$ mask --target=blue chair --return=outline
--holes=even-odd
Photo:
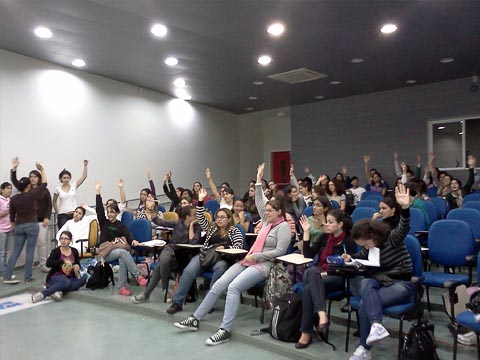
[[[423,204],[424,204],[427,211],[428,217],[430,221],[430,224],[433,224],[439,217],[437,208],[433,203],[429,201],[423,200]]]
[[[472,230],[472,234],[475,240],[475,252],[477,253],[479,249],[480,245],[480,212],[474,209],[464,208],[457,208],[459,209],[454,209],[449,212],[446,219],[449,220],[457,220],[464,221],[469,224]]]
[[[216,200],[215,199],[207,201],[205,204],[204,204],[207,211],[212,215],[212,219],[214,219],[215,216],[217,211],[219,210],[220,206]]]
[[[166,208],[162,205],[159,204],[157,207],[157,210],[160,212],[164,213],[166,212]]]
[[[424,285],[426,289],[428,309],[430,312],[429,287],[434,287],[445,288],[448,281],[455,281],[468,286],[471,282],[472,276],[472,264],[467,261],[467,256],[474,255],[474,241],[471,228],[466,222],[457,220],[438,220],[430,226],[428,237],[428,255],[430,263],[429,268],[431,268],[431,262],[444,266],[444,272],[424,272]],[[468,267],[468,275],[447,273],[447,268],[466,266]]]
[[[340,205],[337,201],[333,200],[330,201],[333,209],[340,209]]]
[[[414,208],[410,208],[410,229],[408,234],[411,235],[415,235],[415,232],[423,231],[427,230],[426,226],[425,217],[423,213],[420,209]]]
[[[464,311],[459,314],[455,316],[455,320],[458,326],[455,327],[453,357],[454,360],[456,359],[457,352],[458,334],[458,329],[460,325],[476,333],[477,341],[477,356],[480,360],[480,322],[475,321],[474,313],[470,311]],[[480,256],[477,255],[477,272],[478,278],[477,283],[480,284]]]
[[[371,199],[367,199],[365,200],[361,200],[357,203],[356,208],[370,207],[376,211],[378,211],[379,206],[379,202],[377,200]]]
[[[378,202],[382,201],[383,199],[383,197],[381,193],[374,191],[364,191],[361,196],[361,200],[375,200]]]
[[[363,219],[371,219],[373,215],[373,214],[377,211],[372,208],[368,207],[359,207],[361,208],[356,207],[351,216],[353,224],[354,224]]]
[[[427,194],[429,198],[433,198],[437,197],[437,194],[438,188],[434,186],[429,188],[428,188],[426,192],[426,194]]]
[[[431,197],[428,201],[432,202],[435,206],[437,210],[438,217],[441,218],[445,218],[446,215],[448,211],[448,204],[444,198],[440,197]]]
[[[465,204],[472,201],[480,201],[480,193],[471,193],[467,195],[463,198],[463,204]]]
[[[479,211],[480,211],[480,201],[469,201],[471,202],[464,203],[462,204],[462,208],[466,208],[475,209]]]
[[[306,207],[303,211],[303,215],[305,215],[307,217],[313,216],[313,207],[311,206]]]
[[[134,239],[141,243],[144,242],[152,240],[152,229],[149,221],[145,219],[136,219],[130,225],[129,229]],[[133,248],[135,254],[134,259],[136,264],[146,264],[147,268],[148,278],[150,277],[150,268],[142,253],[149,249],[148,248],[140,246]]]
[[[121,221],[128,229],[134,220],[133,217],[132,213],[129,212],[129,211],[124,211],[122,214]]]
[[[423,311],[421,300],[422,289],[421,286],[423,280],[422,267],[422,258],[420,246],[418,241],[413,235],[407,235],[404,242],[412,260],[412,281],[415,285],[415,290],[414,294],[408,303],[387,307],[382,310],[383,314],[396,319],[400,320],[398,347],[398,359],[400,359],[401,350],[403,343],[403,324],[404,320],[410,321],[421,318]],[[346,340],[345,347],[345,351],[348,352],[348,347],[350,330],[351,316],[352,311],[356,311],[357,321],[358,324],[358,311],[360,306],[361,296],[352,296],[350,300],[348,315]]]

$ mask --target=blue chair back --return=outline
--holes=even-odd
[[[243,245],[242,246],[243,249],[247,249],[246,234],[244,229],[242,225],[238,224],[236,224],[235,227],[237,227],[240,231],[241,232],[243,241],[242,242]]]
[[[457,220],[438,220],[430,226],[428,237],[428,257],[435,263],[441,264],[449,267],[466,266],[466,256],[474,254],[474,241],[471,228],[466,222]]]
[[[340,209],[340,205],[337,201],[333,200],[330,201],[333,209]]]
[[[428,200],[434,204],[437,210],[437,214],[439,215],[439,218],[445,218],[446,215],[448,210],[448,205],[446,201],[443,197],[432,197]]]
[[[134,219],[133,218],[133,214],[128,211],[124,211],[122,214],[121,221],[127,228],[131,225]]]
[[[438,196],[437,195],[438,188],[434,186],[429,188],[428,188],[426,192],[426,193],[430,198],[434,198]]]
[[[431,224],[437,220],[438,220],[439,216],[438,217],[438,212],[437,208],[432,202],[423,200],[423,204],[424,204],[427,211],[428,217],[430,221],[430,225]]]
[[[166,211],[166,208],[162,205],[158,205],[157,210],[163,213],[167,212]]]
[[[480,193],[473,193],[466,195],[463,199],[463,204],[465,204],[472,201],[480,201]]]
[[[303,211],[303,215],[305,215],[307,217],[313,216],[313,207],[311,206],[306,207]]]
[[[378,202],[380,202],[383,198],[382,194],[378,192],[374,191],[364,191],[361,196],[361,200],[375,200]]]
[[[216,200],[215,199],[207,201],[205,204],[204,203],[206,209],[211,213],[212,217],[213,220],[215,216],[217,211],[219,210],[220,206]]]
[[[464,203],[462,204],[462,208],[476,209],[476,210],[480,211],[480,201],[469,201],[471,202]]]
[[[427,230],[426,227],[425,217],[423,213],[420,209],[410,207],[410,229],[408,234],[410,235],[414,235],[416,231],[423,231]]]
[[[129,227],[129,229],[134,239],[138,241],[139,242],[143,242],[151,240],[152,236],[152,229],[149,221],[145,219],[137,219],[133,221]]]
[[[469,224],[472,230],[473,237],[476,239],[480,239],[480,212],[474,209],[464,208],[457,208],[459,209],[454,209],[449,212],[446,218],[448,220],[459,220],[464,221]]]
[[[360,208],[367,207],[373,208],[376,211],[378,211],[379,207],[379,201],[372,199],[364,199],[366,200],[361,200],[357,203],[356,208]]]
[[[423,273],[423,263],[422,259],[421,248],[418,239],[411,235],[407,235],[405,239],[404,238],[404,243],[410,255],[412,262],[413,271],[412,275],[414,276],[421,277]]]
[[[371,219],[376,210],[373,209],[369,207],[363,207],[358,208],[357,206],[353,212],[351,218],[352,216],[352,220],[353,224],[354,224],[363,219]]]

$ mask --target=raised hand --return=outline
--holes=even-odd
[[[397,160],[398,158],[398,153],[395,149],[393,156],[394,160]]]
[[[208,168],[206,168],[205,172],[207,180],[211,179],[211,170]]]
[[[363,158],[365,163],[368,163],[370,161],[371,157],[370,155],[364,155]]]
[[[343,175],[347,176],[348,173],[348,169],[346,165],[343,165],[341,169]]]
[[[149,182],[151,179],[151,172],[149,168],[147,168],[146,173],[146,177]]]
[[[410,189],[406,188],[402,183],[395,188],[395,197],[397,201],[398,204],[404,209],[406,209],[410,207],[410,199],[409,190]]]
[[[304,233],[308,233],[310,231],[310,227],[311,227],[310,223],[305,215],[302,215],[299,220],[299,222],[302,227],[304,231]]]
[[[198,199],[199,201],[203,201],[208,194],[206,190],[202,188],[202,190],[201,188],[198,194]]]
[[[476,158],[472,155],[468,155],[467,162],[467,163],[470,169],[471,168],[475,168],[476,164]]]
[[[95,187],[95,189],[98,195],[100,193],[101,185],[100,181],[98,180],[96,180]]]
[[[263,177],[264,173],[265,163],[260,163],[257,169],[257,183],[260,183]]]
[[[121,188],[125,187],[124,186],[124,181],[121,177],[118,182],[118,186]]]
[[[12,170],[16,170],[19,164],[19,159],[18,157],[14,157],[12,160]]]
[[[290,168],[289,176],[290,175],[291,177],[294,173],[294,168],[293,163],[291,163]]]
[[[83,163],[85,167],[88,166],[89,161],[87,160],[83,160]]]
[[[37,169],[41,172],[44,169],[42,164],[38,162],[35,163]]]

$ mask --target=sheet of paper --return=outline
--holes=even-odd
[[[356,259],[352,260],[366,266],[379,267],[380,265],[380,249],[375,247],[370,249],[369,250],[368,260]]]

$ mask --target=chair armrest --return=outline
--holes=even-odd
[[[475,267],[477,263],[478,257],[478,255],[470,255],[466,256],[466,261],[468,266]]]
[[[414,276],[411,278],[411,282],[415,284],[416,285],[421,285],[423,283],[424,279],[424,277],[420,277]]]

